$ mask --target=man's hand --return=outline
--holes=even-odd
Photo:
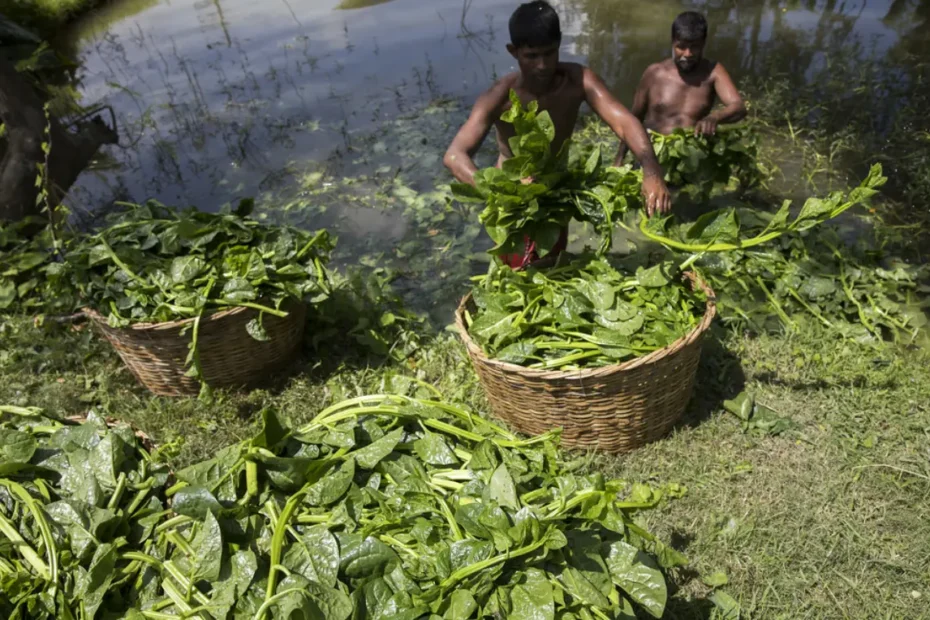
[[[695,135],[701,135],[710,136],[715,135],[718,122],[713,116],[710,115],[698,121],[695,125],[694,129]]]
[[[671,199],[669,191],[664,181],[660,176],[646,174],[643,179],[642,192],[645,198],[645,204],[647,215],[650,217],[657,213],[665,214],[671,210]]]

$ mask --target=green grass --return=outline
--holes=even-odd
[[[693,567],[673,574],[675,592],[667,618],[707,618],[711,615],[710,591],[697,575],[723,571],[730,579],[725,591],[739,600],[748,618],[928,618],[930,567],[930,377],[924,352],[842,341],[816,327],[804,327],[800,333],[749,338],[719,330],[707,345],[688,417],[666,438],[623,457],[591,456],[593,467],[632,481],[678,482],[688,488],[686,495],[649,514],[647,524],[689,556]],[[193,399],[153,398],[140,389],[110,349],[89,332],[56,325],[35,330],[27,320],[9,320],[3,328],[0,355],[0,403],[39,406],[59,415],[83,414],[92,407],[133,423],[159,443],[184,438],[176,467],[194,461],[248,435],[262,406],[274,406],[293,423],[304,421],[330,402],[359,394],[401,389],[410,376],[435,384],[447,397],[486,411],[484,399],[461,345],[448,333],[435,336],[408,363],[375,366],[347,361],[333,369],[307,355],[297,371],[272,390],[220,395],[212,406]],[[796,430],[776,437],[744,432],[738,419],[722,410],[722,399],[737,394],[743,386],[796,424]]]

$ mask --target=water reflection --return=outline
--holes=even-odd
[[[344,10],[351,10],[363,8],[386,3],[393,0],[342,0],[336,7],[337,9]]]

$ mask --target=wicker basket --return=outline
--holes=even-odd
[[[495,415],[504,420],[523,433],[536,435],[557,427],[562,427],[562,445],[576,448],[591,448],[615,453],[629,451],[664,436],[682,415],[690,398],[701,353],[701,340],[716,313],[713,291],[689,272],[686,276],[706,292],[708,299],[703,319],[693,331],[668,346],[641,357],[617,365],[574,371],[539,370],[490,359],[472,339],[465,325],[464,312],[476,310],[470,294],[463,299],[456,313],[456,325]]]
[[[258,311],[241,307],[219,311],[203,317],[199,326],[198,347],[204,381],[212,387],[240,388],[257,386],[294,359],[301,345],[306,311],[305,304],[290,303],[281,308],[289,313],[284,319],[265,314],[262,323],[270,340],[258,342],[247,333],[246,324],[258,315]],[[110,328],[105,317],[86,307],[83,311],[98,327],[139,381],[154,394],[162,396],[196,395],[200,389],[199,380],[186,376],[185,362],[191,337],[190,328],[183,336],[180,331],[192,323],[193,319],[159,323],[140,323],[124,328]]]

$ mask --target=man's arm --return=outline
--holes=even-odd
[[[490,130],[494,122],[500,115],[502,106],[509,92],[509,84],[501,80],[477,99],[468,119],[458,132],[444,155],[443,163],[458,181],[469,184],[474,185],[474,174],[478,170],[474,162],[473,157]]]
[[[652,79],[652,67],[649,67],[643,74],[633,98],[633,104],[630,112],[642,123],[644,121],[648,107],[648,96]],[[615,162],[617,166],[621,165],[628,149],[625,142],[621,139]]]
[[[746,115],[746,109],[742,99],[732,79],[722,64],[717,63],[712,73],[714,84],[715,94],[723,105],[723,107],[709,114],[695,124],[695,134],[712,135],[716,132],[717,125],[723,123],[733,123],[743,119]]]
[[[584,88],[586,99],[596,113],[603,119],[634,154],[644,170],[643,193],[646,199],[647,214],[651,216],[655,212],[667,213],[671,207],[671,199],[663,178],[663,172],[657,161],[648,135],[640,121],[623,106],[608,90],[600,78],[588,68],[583,68]]]

